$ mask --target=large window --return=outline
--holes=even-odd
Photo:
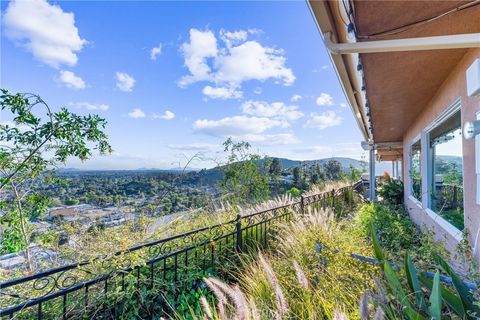
[[[421,201],[422,188],[421,179],[421,142],[419,138],[416,142],[411,145],[410,152],[410,173],[409,171],[410,179],[410,194],[418,200]]]
[[[463,172],[461,122],[461,113],[458,111],[449,117],[430,130],[428,136],[430,149],[428,166],[429,174],[429,208],[434,211],[460,230],[464,229],[463,200]]]

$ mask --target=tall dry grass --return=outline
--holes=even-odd
[[[277,238],[268,253],[260,253],[254,258],[246,258],[243,266],[235,272],[236,284],[230,286],[217,279],[205,279],[206,283],[216,297],[217,302],[215,306],[204,307],[204,313],[199,319],[359,319],[368,307],[360,303],[362,296],[374,286],[371,275],[377,274],[376,268],[351,258],[348,253],[353,252],[367,256],[373,256],[372,249],[366,241],[364,234],[355,229],[348,221],[335,219],[331,211],[311,210],[308,214],[296,221],[281,225]]]

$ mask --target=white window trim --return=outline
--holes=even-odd
[[[422,150],[426,150],[422,154],[422,162],[423,160],[421,177],[422,181],[422,204],[430,218],[449,234],[458,241],[461,241],[463,237],[463,231],[459,230],[446,220],[435,212],[430,207],[430,190],[433,180],[428,167],[431,161],[430,142],[430,132],[436,127],[452,116],[461,109],[461,99],[457,98],[444,112],[427,126],[423,131],[422,136]],[[426,149],[423,149],[424,145]]]
[[[476,204],[480,205],[480,136],[476,136],[475,139],[475,162],[476,182]],[[476,113],[476,119],[480,121],[480,111]]]
[[[426,208],[425,211],[429,217],[433,220],[433,222],[441,228],[458,242],[462,241],[463,237],[463,231],[460,230],[455,227],[450,223],[442,217],[429,208]]]
[[[439,116],[428,125],[425,127],[424,131],[425,133],[429,132],[436,127],[452,116],[458,111],[461,110],[461,106],[462,106],[461,102],[461,98],[460,97],[456,99],[455,99],[453,103],[451,103],[447,109]]]
[[[421,209],[423,209],[422,202],[415,198],[413,195],[409,195],[409,197],[408,197],[410,201],[411,201]]]
[[[407,163],[407,167],[408,171],[406,175],[403,176],[406,177],[408,184],[408,196],[410,200],[411,200],[421,207],[422,207],[422,204],[421,199],[417,199],[413,194],[412,189],[412,181],[410,173],[411,172],[412,164],[412,146],[419,141],[421,141],[422,135],[423,134],[419,134],[413,138],[408,145]],[[423,153],[421,149],[421,158]],[[423,177],[420,178],[423,179]]]

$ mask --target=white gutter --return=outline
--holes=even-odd
[[[433,50],[444,49],[471,48],[480,47],[480,33],[463,34],[443,36],[422,37],[414,38],[387,40],[368,41],[351,43],[336,43],[331,40],[332,33],[327,31],[324,35],[324,41],[327,48],[332,54],[372,53],[384,52],[407,51]]]

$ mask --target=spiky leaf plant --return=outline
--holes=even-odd
[[[376,303],[384,310],[388,318],[394,319],[403,318],[414,320],[429,319],[435,320],[456,318],[465,319],[476,319],[480,315],[479,310],[473,302],[473,296],[471,291],[457,273],[453,270],[449,264],[438,255],[434,255],[437,263],[437,270],[432,279],[426,271],[419,274],[410,256],[406,252],[403,268],[396,272],[394,267],[385,257],[377,238],[375,229],[372,225],[371,236],[377,259],[382,266],[385,286],[390,295],[382,295],[386,300],[379,299],[378,295],[372,294]],[[452,286],[446,286],[441,281],[440,270],[452,278]]]

